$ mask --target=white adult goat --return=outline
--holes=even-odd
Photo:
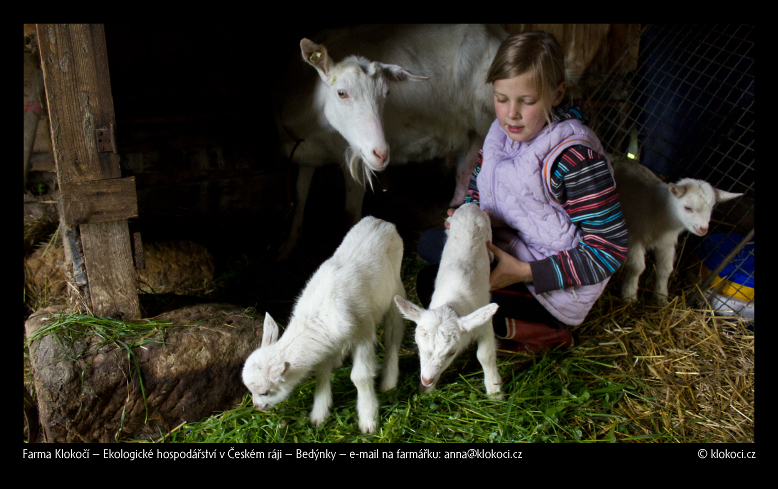
[[[391,159],[392,163],[421,162],[440,157],[457,162],[457,183],[451,205],[463,203],[470,175],[477,162],[478,152],[494,118],[492,86],[485,84],[486,73],[499,46],[507,34],[499,28],[480,25],[379,25],[337,30],[323,35],[325,46],[303,38],[301,45],[303,61],[316,69],[318,77],[303,63],[296,63],[282,79],[276,111],[282,154],[299,164],[294,218],[288,239],[280,250],[279,258],[287,258],[300,238],[304,209],[315,167],[347,161],[348,171],[344,171],[346,186],[346,210],[355,223],[360,217],[366,181],[370,181],[372,172],[384,170]]]
[[[394,298],[403,316],[417,324],[415,336],[420,355],[422,392],[428,392],[432,390],[443,372],[462,351],[475,339],[478,343],[477,357],[483,368],[487,395],[500,395],[501,381],[496,362],[496,343],[491,319],[498,308],[497,304],[490,304],[490,258],[486,243],[492,239],[490,218],[474,202],[459,207],[449,219],[450,227],[443,251],[432,297],[428,310],[419,307],[400,296]]]
[[[385,325],[384,340],[386,352],[382,374],[381,391],[396,387],[398,376],[398,354],[404,331],[404,322],[391,301],[396,295],[406,296],[400,276],[403,243],[393,224],[369,216],[364,218],[351,229],[331,258],[325,261],[312,276],[296,302],[288,326],[280,339],[277,325],[268,313],[265,317],[262,345],[249,356],[245,363],[242,375],[244,384],[251,390],[255,407],[265,411],[284,399],[312,369],[316,375],[316,385],[310,421],[318,427],[329,414],[332,406],[331,371],[341,364],[342,357],[349,350],[353,352],[352,380],[358,391],[357,409],[361,431],[369,434],[375,432],[378,403],[374,388],[376,325],[383,317]]]
[[[674,267],[675,249],[679,235],[686,230],[703,237],[707,232],[712,210],[716,203],[727,201],[741,195],[720,190],[701,180],[685,178],[675,183],[664,183],[648,168],[634,161],[617,157],[612,160],[619,199],[628,230],[628,250],[622,287],[622,298],[627,301],[637,300],[638,280],[645,268],[645,253],[653,249],[656,265],[656,278],[653,300],[659,303],[668,302],[668,279]]]

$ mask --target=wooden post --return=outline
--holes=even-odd
[[[101,134],[113,134],[115,119],[103,25],[71,25],[37,24],[37,32],[50,120],[52,144],[61,194],[60,212],[64,243],[69,256],[78,257],[81,262],[68,264],[70,278],[79,277],[74,287],[81,288],[80,300],[94,315],[127,319],[139,319],[140,315],[135,273],[133,266],[127,218],[137,216],[137,205],[133,178],[121,178],[118,156],[114,140],[107,152],[103,144],[98,145],[96,130],[105,129]]]

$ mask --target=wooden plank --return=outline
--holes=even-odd
[[[60,186],[61,191],[65,223],[71,226],[90,223],[92,224],[136,217],[138,214],[135,177],[128,177],[119,179],[63,183]]]
[[[622,63],[618,68],[618,73],[622,75],[637,69],[637,65],[639,53],[639,41],[641,26],[640,24],[613,24],[609,53],[608,68],[612,68],[617,62],[621,61]],[[629,52],[625,55],[629,49]]]
[[[122,220],[93,224],[84,224],[80,226],[82,243],[94,315],[128,320],[141,318],[137,291],[136,276],[133,266],[129,229],[127,221]],[[132,272],[132,280],[128,280],[127,271]]]
[[[119,156],[112,152],[98,152],[94,129],[115,126],[115,119],[103,25],[70,25],[38,24],[37,29],[51,129],[52,145],[64,208],[66,202],[79,202],[78,198],[65,195],[68,190],[78,192],[97,186],[99,195],[93,195],[94,201],[83,201],[84,210],[68,210],[69,220],[74,214],[93,215],[95,211],[105,211],[109,201],[119,195],[125,195],[128,181],[120,181]],[[78,227],[88,283],[87,299],[92,303],[86,305],[95,315],[137,320],[140,316],[135,270],[132,265],[127,219],[111,221],[91,224],[83,223]],[[100,193],[112,185],[118,185],[122,190],[117,193]]]

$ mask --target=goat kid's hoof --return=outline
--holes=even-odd
[[[394,384],[388,385],[390,384],[384,385],[382,384],[379,388],[380,392],[386,392],[391,390],[395,388],[396,386],[396,381]]]
[[[371,434],[375,433],[376,429],[376,425],[374,421],[366,422],[364,422],[360,420],[359,423],[359,427],[362,433],[367,434]]]
[[[325,413],[322,417],[322,415],[315,414],[317,415],[311,414],[309,418],[311,424],[316,427],[320,427],[324,422],[329,415],[329,413]]]
[[[503,398],[503,394],[499,391],[495,391],[497,392],[488,393],[489,398],[495,400],[502,400]]]

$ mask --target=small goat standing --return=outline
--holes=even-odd
[[[646,167],[636,162],[621,158],[614,158],[613,165],[619,198],[628,230],[628,251],[622,287],[622,298],[627,301],[637,300],[638,280],[645,268],[645,253],[653,250],[656,263],[656,278],[653,300],[659,303],[668,302],[668,279],[674,267],[675,249],[679,235],[686,230],[703,237],[707,232],[712,210],[716,203],[727,201],[741,195],[720,190],[701,180],[685,178],[675,183],[664,183]]]
[[[486,73],[499,46],[507,34],[498,27],[477,25],[379,25],[335,30],[322,34],[321,45],[304,38],[300,45],[303,62],[297,60],[279,80],[281,85],[275,98],[277,122],[283,157],[294,153],[293,162],[299,164],[294,218],[288,239],[279,252],[279,258],[288,258],[300,237],[306,200],[315,168],[329,164],[340,164],[349,168],[344,172],[346,188],[346,212],[356,221],[360,218],[365,186],[373,172],[384,170],[389,163],[424,162],[441,157],[457,163],[457,183],[451,203],[457,205],[463,203],[471,173],[477,163],[478,152],[495,117],[492,88],[485,83]]]
[[[490,304],[490,258],[486,243],[491,240],[491,226],[489,216],[475,204],[471,203],[459,207],[449,219],[450,227],[435,283],[435,288],[428,310],[419,307],[400,296],[394,298],[403,316],[417,324],[415,336],[420,355],[422,391],[427,392],[432,390],[443,372],[462,351],[475,339],[478,343],[477,357],[483,368],[487,395],[500,395],[501,381],[496,362],[496,345],[491,318],[498,308],[497,304]]]
[[[406,296],[400,275],[403,250],[403,243],[393,224],[371,217],[365,217],[351,229],[331,258],[325,261],[313,275],[297,300],[284,335],[279,339],[278,327],[270,315],[266,314],[261,347],[248,356],[243,371],[243,382],[251,391],[255,408],[265,410],[285,399],[312,369],[316,375],[314,403],[310,416],[310,422],[319,427],[332,408],[331,371],[341,364],[343,355],[349,350],[353,352],[352,380],[358,391],[357,409],[360,429],[365,433],[374,433],[379,402],[374,391],[376,326],[383,317],[385,322],[384,341],[386,351],[382,374],[381,391],[395,388],[398,378],[398,354],[404,332],[404,322],[392,302],[393,296]]]

